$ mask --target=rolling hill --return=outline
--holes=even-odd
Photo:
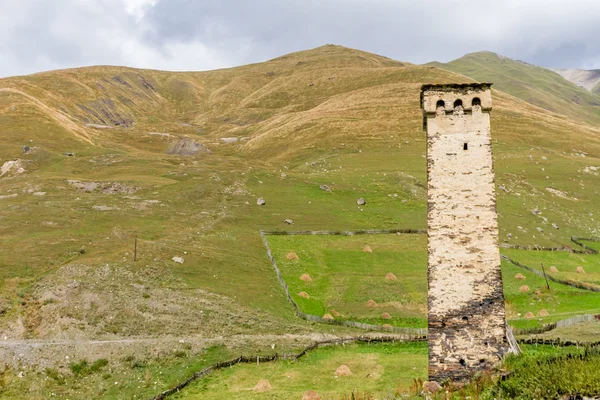
[[[289,350],[312,339],[358,333],[349,328],[315,324],[297,319],[270,265],[259,231],[426,228],[426,149],[419,98],[422,83],[494,81],[492,127],[501,242],[505,244],[568,246],[570,237],[600,235],[600,128],[595,97],[553,73],[486,53],[477,57],[495,77],[454,73],[444,68],[414,65],[339,46],[329,45],[251,65],[207,72],[173,72],[102,66],[64,70],[0,79],[0,337],[5,339],[0,355],[13,362],[3,377],[4,393],[10,398],[42,398],[50,391],[69,398],[136,395],[149,397],[185,378],[195,368],[239,351]],[[530,302],[517,288],[509,306],[513,317],[528,311]],[[106,358],[111,372],[95,373],[85,360]],[[352,249],[322,249],[322,254],[353,259]],[[535,304],[549,308],[561,299],[557,293]],[[18,368],[34,363],[43,373]],[[366,198],[366,206],[356,206],[358,197]],[[562,306],[561,312],[577,312]],[[298,250],[285,247],[280,253]],[[267,204],[257,205],[260,196]]]
[[[600,126],[600,97],[588,89],[580,87],[564,78],[558,73],[551,70],[516,60],[491,52],[478,52],[469,54],[448,63],[433,62],[426,65],[437,67],[463,75],[480,82],[493,82],[495,88],[550,111],[567,116],[572,119],[584,121],[596,126]]]

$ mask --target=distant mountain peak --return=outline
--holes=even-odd
[[[586,70],[582,69],[560,68],[551,68],[549,69],[559,74],[571,82],[591,92],[600,94],[600,70]]]

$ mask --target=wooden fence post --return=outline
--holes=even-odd
[[[543,263],[541,263],[542,268],[544,276],[547,286],[548,290],[551,291],[547,276],[545,270]]]

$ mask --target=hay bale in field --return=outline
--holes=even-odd
[[[351,376],[352,374],[352,373],[348,366],[344,364],[345,365],[341,365],[336,369],[335,374],[336,376],[340,377],[347,376]]]
[[[268,391],[272,389],[272,387],[268,380],[262,379],[255,385],[255,386],[253,389],[254,392],[264,392]]]
[[[520,294],[521,293],[529,292],[530,290],[530,288],[526,285],[522,285],[519,290]]]
[[[364,253],[365,252],[371,253],[372,252],[372,248],[368,245],[365,245],[363,249]]]
[[[305,282],[312,282],[312,277],[311,279],[310,275],[305,273],[300,276],[300,280],[301,280]]]
[[[528,319],[535,318],[535,315],[531,312],[529,312],[525,314],[524,318]]]
[[[372,299],[368,300],[366,304],[368,308],[369,307],[377,307],[377,303],[373,300]]]
[[[517,273],[514,278],[518,280],[525,280],[526,278],[525,276],[520,273]]]
[[[383,325],[382,326],[382,327],[388,329],[392,329],[393,327],[389,324],[385,324]]]
[[[290,252],[286,255],[286,259],[291,260],[299,260],[299,259],[298,255],[294,252],[292,252],[294,251]]]
[[[538,314],[539,317],[545,317],[549,316],[549,312],[545,309],[543,309],[539,311]]]
[[[555,266],[551,266],[549,269],[549,271],[554,273],[558,272],[557,268]]]
[[[333,309],[331,309],[330,312],[335,318],[338,318],[343,317],[343,314],[342,314],[337,311]]]
[[[397,279],[397,277],[392,273],[390,272],[386,274],[385,279],[388,281],[396,281]]]
[[[328,313],[324,315],[323,316],[322,318],[326,320],[334,320],[334,317],[330,314]]]
[[[385,311],[382,315],[382,318],[385,319],[390,319],[392,318],[390,314],[386,312]]]
[[[302,400],[320,400],[320,398],[318,394],[314,391],[313,390],[309,390],[305,392],[302,398]]]
[[[576,269],[577,274],[578,273],[582,273],[585,274],[585,270],[580,266],[579,265]]]
[[[298,292],[298,296],[303,298],[306,299],[310,299],[310,295],[307,293],[303,291],[299,293]]]

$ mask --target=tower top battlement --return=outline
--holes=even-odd
[[[471,113],[475,108],[483,112],[490,112],[492,108],[491,83],[469,83],[467,84],[426,84],[421,87],[421,104],[423,111],[423,128],[426,129],[427,120],[427,116],[432,116],[446,114],[464,113],[467,114]]]

